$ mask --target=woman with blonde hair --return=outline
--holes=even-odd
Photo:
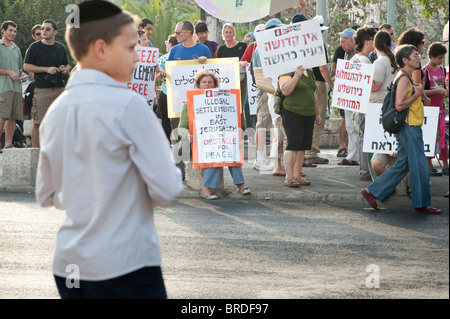
[[[238,57],[240,61],[242,57],[246,50],[247,46],[246,42],[240,42],[235,39],[236,33],[234,26],[230,23],[224,23],[222,30],[222,36],[225,43],[219,47],[217,57],[219,58],[234,57]]]

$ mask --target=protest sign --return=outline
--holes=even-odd
[[[250,67],[249,65],[246,69],[247,75],[247,96],[249,105],[250,115],[256,115],[257,101],[257,93],[258,89],[255,83],[254,82],[250,72]]]
[[[325,50],[319,22],[315,19],[294,24],[283,26],[255,33],[255,37],[257,42],[264,77],[277,77],[283,74],[294,72],[297,67],[301,65],[305,68],[311,68],[323,65],[326,65],[326,54]]]
[[[384,131],[381,120],[381,111],[382,103],[377,103],[375,104],[369,104],[367,109],[365,127],[364,137],[363,152],[370,153],[376,153],[391,154],[397,151],[397,142],[395,135]],[[435,152],[437,127],[438,125],[439,107],[424,107],[424,123],[422,128],[423,132],[424,148],[425,155],[428,157],[433,157]]]
[[[138,52],[139,56],[139,60],[136,64],[132,79],[127,85],[128,89],[134,91],[143,96],[146,100],[149,106],[153,109],[153,104],[155,97],[155,89],[156,69],[158,64],[159,54],[159,48],[143,47],[136,47],[136,51]]]
[[[186,92],[187,98],[187,108],[189,121],[190,135],[194,136],[194,140],[192,148],[192,165],[193,169],[202,168],[232,166],[243,166],[243,162],[240,145],[241,133],[241,117],[240,92],[236,89],[213,89],[211,90],[196,90]]]
[[[222,89],[240,89],[240,83],[239,58],[223,58],[221,59],[208,59],[206,63],[201,64],[196,60],[174,61],[166,61],[165,65],[167,74],[166,79],[167,88],[168,118],[175,118],[179,117],[183,106],[186,102],[186,92],[190,90],[194,90],[194,82],[197,71],[201,69],[208,69],[219,78],[219,87]]]
[[[334,86],[332,102],[331,106],[353,112],[366,113],[369,102],[373,80],[374,66],[371,64],[353,63],[349,61],[338,58],[337,65]]]

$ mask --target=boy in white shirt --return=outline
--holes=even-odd
[[[80,27],[67,28],[66,39],[73,57],[77,60],[79,68],[71,77],[65,90],[51,106],[40,127],[41,150],[37,175],[36,196],[42,207],[53,206],[66,211],[67,217],[58,233],[53,264],[53,271],[61,298],[167,298],[161,270],[161,257],[159,241],[154,222],[153,209],[155,205],[168,206],[182,190],[181,174],[170,156],[170,146],[155,115],[141,96],[128,90],[126,84],[130,80],[139,57],[135,47],[137,43],[136,30],[132,17],[108,1],[95,0],[79,3]]]

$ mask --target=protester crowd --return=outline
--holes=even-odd
[[[153,218],[154,205],[167,206],[182,190],[182,178],[170,150],[174,125],[168,117],[165,63],[169,61],[196,60],[202,65],[212,58],[238,57],[242,68],[249,66],[258,89],[255,134],[257,154],[253,169],[272,171],[273,176],[284,176],[284,187],[307,186],[314,182],[307,179],[301,168],[328,164],[327,160],[320,157],[320,140],[327,117],[327,90],[333,90],[333,77],[338,57],[353,63],[374,64],[374,73],[369,102],[381,103],[388,92],[388,85],[397,82],[396,109],[409,109],[408,120],[397,135],[398,152],[388,155],[368,154],[363,152],[362,146],[367,120],[365,114],[347,111],[343,112],[339,150],[337,156],[343,158],[338,164],[359,166],[359,179],[373,182],[361,192],[372,208],[379,210],[377,200],[386,201],[401,180],[408,175],[413,208],[418,213],[437,214],[442,210],[431,206],[430,177],[448,175],[448,142],[445,135],[445,116],[444,98],[448,96],[448,76],[441,66],[447,50],[441,42],[432,43],[426,52],[430,61],[423,67],[420,62],[420,53],[424,48],[424,33],[418,28],[407,29],[396,40],[392,25],[371,23],[346,28],[335,36],[340,37],[340,46],[336,49],[330,70],[327,64],[311,69],[300,65],[292,72],[269,78],[262,77],[260,53],[251,33],[239,42],[232,24],[225,23],[222,30],[223,46],[209,39],[208,25],[203,21],[179,21],[166,42],[166,52],[159,57],[158,71],[162,84],[158,97],[159,121],[144,99],[126,88],[139,58],[135,49],[136,45],[152,47],[151,34],[155,32],[153,22],[145,17],[136,27],[131,16],[107,1],[86,1],[80,4],[81,28],[68,28],[66,35],[70,53],[78,64],[70,73],[67,47],[55,40],[58,30],[57,24],[50,18],[32,28],[31,35],[34,41],[27,50],[23,61],[21,51],[14,42],[19,26],[11,20],[1,24],[2,38],[0,42],[0,132],[5,128],[4,149],[12,148],[15,122],[24,119],[22,83],[28,77],[33,80],[34,92],[30,116],[33,122],[32,147],[41,148],[35,193],[40,204],[66,210],[67,218],[58,235],[53,269],[58,289],[63,298],[109,298],[122,297],[167,298],[160,268],[160,249]],[[440,108],[437,140],[439,159],[443,164],[442,172],[437,171],[424,153],[422,127],[424,119],[424,104]],[[220,168],[204,169],[201,197],[207,200],[218,199],[213,190],[219,184]],[[66,269],[68,263],[83,266],[83,290],[71,290],[67,288]],[[204,89],[221,88],[218,78],[208,70],[199,70],[193,88]],[[241,167],[229,167],[234,183],[242,195],[250,194]],[[193,142],[194,136],[189,135],[189,120],[185,106],[178,124],[183,139]],[[256,26],[254,33],[282,26],[280,19],[270,19],[266,24]],[[301,12],[292,17],[291,23],[308,21],[303,7]],[[271,132],[272,146],[270,156],[265,155],[267,132]],[[274,109],[280,95],[284,96],[279,112]],[[322,17],[316,16],[322,31],[327,30]],[[241,97],[245,103],[246,94],[243,90]]]
[[[370,98],[370,103],[382,103],[399,69],[394,55],[398,46],[408,44],[414,45],[419,53],[423,50],[425,34],[418,28],[409,28],[396,39],[393,27],[388,24],[379,25],[374,22],[349,27],[336,35],[340,38],[340,46],[335,50],[332,63],[308,70],[299,66],[296,71],[276,78],[263,78],[262,68],[254,33],[247,34],[241,42],[237,38],[233,24],[225,23],[222,30],[223,45],[208,39],[210,35],[206,21],[181,21],[166,41],[166,52],[161,52],[158,64],[162,86],[158,87],[155,102],[159,117],[167,139],[171,142],[171,131],[178,126],[177,121],[169,119],[165,61],[188,60],[197,59],[201,64],[212,58],[239,57],[241,71],[249,66],[255,83],[258,88],[256,115],[249,116],[246,85],[242,85],[241,100],[244,110],[242,114],[242,125],[255,127],[256,157],[253,167],[257,170],[272,171],[273,176],[286,176],[285,185],[291,187],[311,184],[301,171],[301,167],[315,167],[328,164],[328,160],[320,156],[320,141],[329,110],[327,94],[333,91],[333,77],[336,71],[336,63],[339,58],[353,62],[374,64],[374,76]],[[35,41],[27,50],[23,62],[20,50],[13,42],[18,26],[12,21],[3,21],[2,28],[0,75],[0,89],[2,100],[0,111],[0,129],[5,128],[5,141],[1,148],[14,148],[13,139],[15,122],[24,120],[22,87],[21,83],[29,77],[34,88],[31,111],[26,115],[33,120],[31,142],[33,147],[39,147],[39,126],[49,106],[63,91],[69,77],[68,54],[64,45],[54,40],[59,28],[55,22],[49,19],[31,29],[31,36]],[[448,176],[448,140],[445,135],[446,128],[444,98],[449,96],[446,71],[441,65],[447,49],[441,42],[431,43],[427,51],[429,61],[424,67],[420,66],[410,75],[414,83],[420,83],[424,89],[421,97],[423,104],[440,107],[436,154],[443,167],[440,171],[433,167],[432,157],[426,158],[430,176]],[[363,153],[363,146],[366,116],[361,113],[340,109],[341,125],[339,132],[339,148],[337,156],[342,158],[338,165],[359,166],[359,180],[371,181],[395,164],[398,154]],[[138,45],[152,47],[151,37],[154,30],[154,24],[149,18],[142,18],[137,26]],[[283,103],[282,114],[276,114],[273,109],[274,96],[278,86],[286,97]],[[283,25],[279,19],[272,19],[266,23],[256,26],[255,33]],[[293,17],[291,23],[307,21],[303,7],[301,12]],[[272,141],[270,156],[265,153],[266,140]],[[327,30],[322,17],[316,16],[323,32]],[[307,79],[308,91],[301,91],[300,86]],[[303,122],[305,116],[313,116],[312,121]],[[313,92],[312,98],[306,98],[306,92]],[[303,118],[294,120],[297,115]]]

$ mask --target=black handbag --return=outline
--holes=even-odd
[[[399,79],[403,76],[407,76],[411,83],[413,83],[410,77],[406,74],[402,73],[397,79],[393,81],[388,89],[389,91],[384,99],[382,107],[382,124],[385,131],[392,134],[395,134],[399,132],[405,123],[409,112],[409,108],[398,112],[395,108],[395,102],[396,90]],[[414,89],[412,93],[414,95]]]

